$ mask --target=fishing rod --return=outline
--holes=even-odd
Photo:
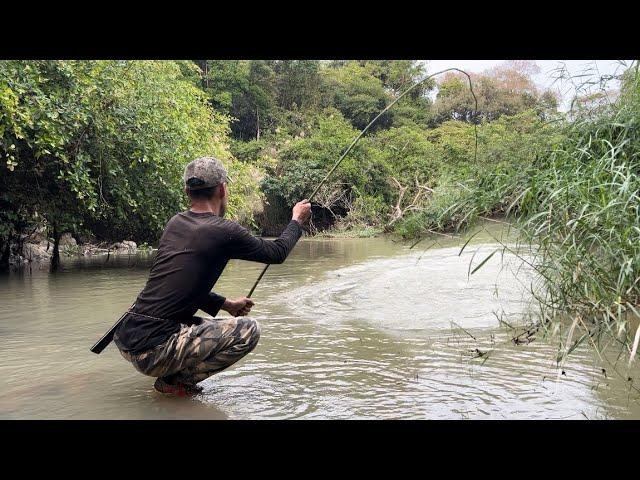
[[[323,179],[316,187],[308,198],[310,203],[322,186],[330,177],[361,138],[376,121],[403,97],[427,80],[443,73],[450,71],[456,71],[465,75],[468,79],[470,91],[475,101],[475,111],[478,112],[478,101],[474,92],[470,75],[466,72],[457,68],[448,68],[427,76],[415,83],[388,105],[370,122],[364,128],[355,138]],[[271,264],[266,264],[259,276],[253,285],[247,297],[250,298]],[[477,124],[474,122],[475,146],[474,160],[477,164],[477,149],[478,145],[477,128]]]

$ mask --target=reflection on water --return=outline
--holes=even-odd
[[[469,276],[469,261],[475,266],[494,250],[492,235],[503,235],[497,224],[487,224],[459,257],[462,240],[439,237],[421,242],[415,247],[386,239],[314,239],[301,241],[284,264],[272,266],[254,294],[254,315],[262,324],[262,338],[256,350],[234,367],[203,382],[205,392],[192,400],[165,397],[152,391],[153,379],[141,375],[122,359],[112,344],[98,357],[87,350],[121,314],[144,285],[153,255],[67,260],[64,271],[54,276],[36,269],[0,278],[0,333],[4,344],[0,354],[0,418],[403,418],[640,418],[640,399],[629,383],[604,372],[587,347],[573,352],[558,382],[555,360],[558,343],[539,339],[528,345],[512,345],[508,331],[498,325],[497,315],[513,324],[522,320],[528,309],[529,272],[511,255],[494,255],[480,270]],[[262,265],[236,261],[230,263],[215,290],[228,297],[247,294]],[[627,374],[638,378],[638,367]]]

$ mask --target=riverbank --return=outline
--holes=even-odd
[[[59,252],[61,257],[85,257],[119,255],[130,255],[154,250],[146,242],[139,245],[132,240],[93,242],[81,242],[69,233],[65,233],[61,237],[59,244]],[[35,232],[29,235],[21,235],[18,241],[10,245],[9,265],[13,268],[19,268],[34,264],[43,264],[51,261],[53,255],[54,245],[53,239],[45,237],[42,232]]]
[[[70,233],[66,233],[61,236],[59,248],[61,257],[68,258],[119,255],[134,255],[140,252],[154,252],[157,248],[145,243],[137,244],[134,240],[111,241],[86,241],[90,237],[74,236]],[[50,262],[53,250],[53,239],[45,237],[42,233],[35,233],[30,235],[22,235],[19,242],[11,244],[10,264],[12,268],[19,268],[30,265]],[[381,226],[351,224],[347,226],[338,223],[333,226],[324,230],[317,230],[313,228],[305,233],[305,238],[320,239],[352,239],[387,238],[392,240],[398,235],[392,231],[387,231]],[[465,231],[474,231],[488,222],[507,224],[504,217],[495,216],[491,218],[479,218],[473,225],[468,225]],[[461,232],[455,234],[451,229],[446,231],[423,232],[427,236],[456,238]],[[416,238],[411,237],[402,239],[407,242],[413,242]],[[262,238],[275,238],[275,236],[265,236]]]
[[[382,228],[366,226],[356,227],[345,228],[335,227],[322,231],[316,233],[313,237],[322,238],[371,238],[390,235],[384,232]]]

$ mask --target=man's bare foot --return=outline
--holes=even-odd
[[[171,394],[176,395],[181,397],[185,397],[199,394],[203,391],[203,387],[201,387],[196,384],[190,385],[179,382],[173,383],[169,383],[161,378],[157,378],[156,382],[154,384],[154,389],[160,393],[167,394]]]

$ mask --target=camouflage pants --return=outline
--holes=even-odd
[[[167,377],[188,384],[195,384],[225,369],[242,358],[254,349],[260,337],[260,326],[255,320],[245,317],[222,319],[201,318],[199,323],[189,326],[182,324],[180,331],[172,335],[166,342],[140,354],[131,354],[121,351],[122,356],[133,364],[137,371],[152,377]]]

